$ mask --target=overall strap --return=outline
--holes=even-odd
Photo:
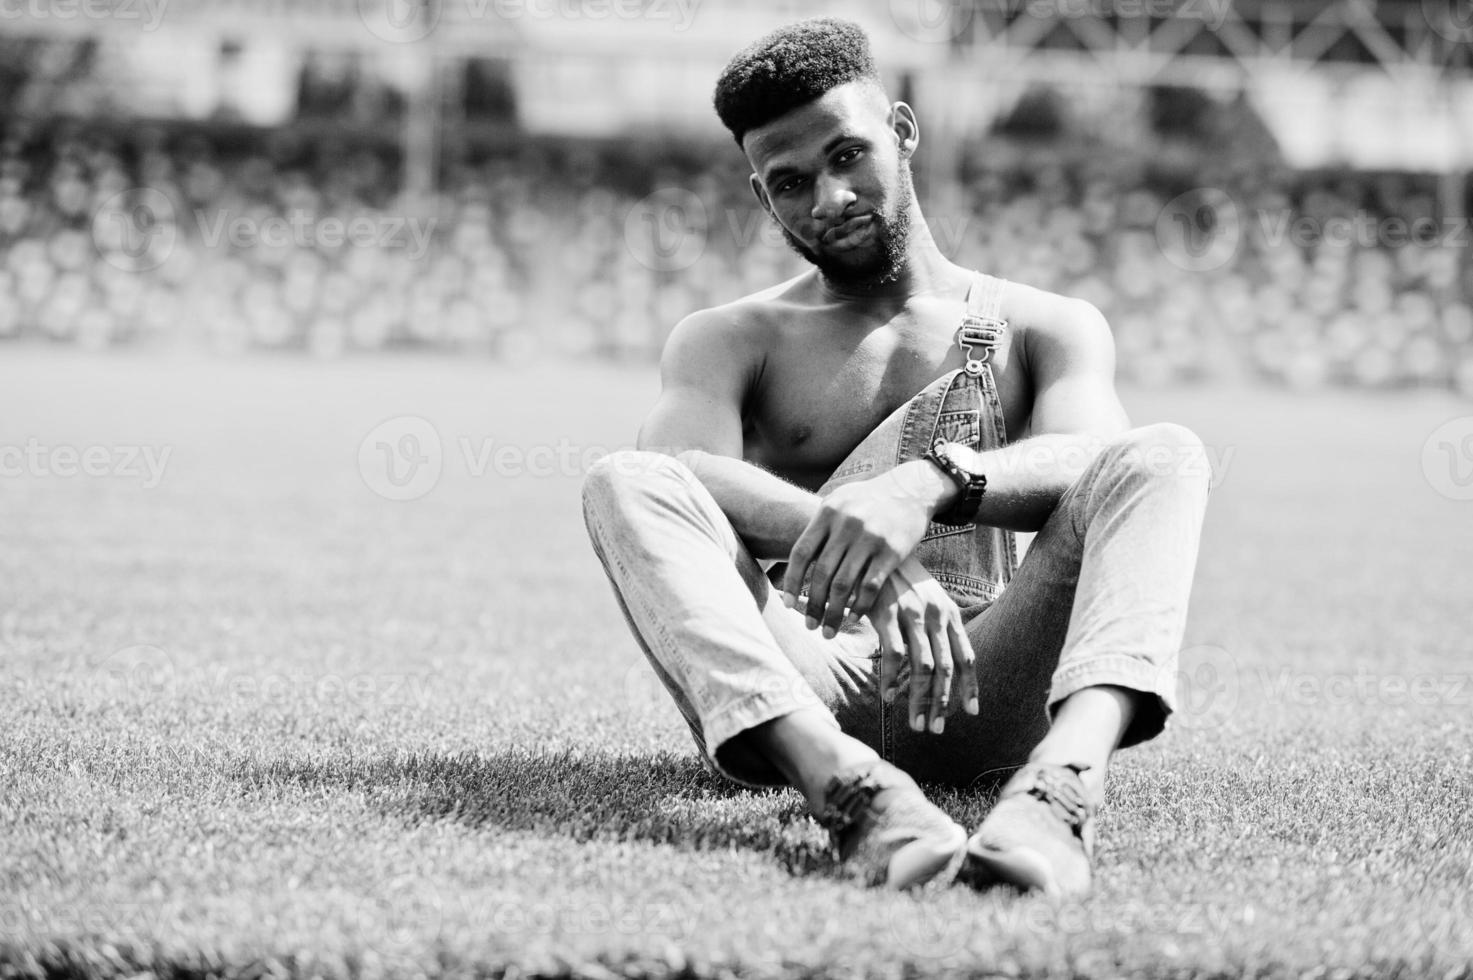
[[[977,376],[983,372],[991,355],[999,346],[1008,327],[1007,323],[1001,316],[1001,296],[1006,280],[974,271],[972,284],[968,290],[966,313],[957,334],[957,341],[966,358],[965,371],[968,375]]]
[[[1001,295],[1007,280],[974,271],[972,283],[967,296],[967,316],[1001,322]]]

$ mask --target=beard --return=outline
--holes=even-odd
[[[810,248],[779,223],[779,227],[790,247],[819,270],[824,277],[836,285],[865,288],[885,285],[898,280],[907,253],[910,231],[910,215],[914,194],[908,162],[903,160],[898,168],[898,195],[891,213],[873,212],[875,233],[873,240],[874,254],[861,263],[842,261],[821,251]]]

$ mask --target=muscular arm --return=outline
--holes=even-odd
[[[819,508],[820,498],[743,459],[742,403],[761,362],[761,352],[738,326],[717,310],[687,316],[672,332],[661,359],[661,394],[639,432],[637,447],[675,455],[690,466],[729,519],[753,556],[759,559],[786,559],[793,545]]]
[[[1037,531],[1049,517],[1064,492],[1078,479],[1105,442],[1129,428],[1129,421],[1114,389],[1115,356],[1113,339],[1104,317],[1089,303],[1029,290],[1029,326],[1022,335],[1025,359],[1035,391],[1028,437],[997,450],[971,454],[979,470],[987,475],[988,485],[978,515],[979,522],[1018,531]],[[956,494],[948,480],[938,488],[948,499]]]

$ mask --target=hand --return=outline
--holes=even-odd
[[[868,616],[878,635],[881,653],[880,691],[885,703],[892,703],[898,694],[900,667],[908,655],[911,669],[908,717],[913,730],[941,734],[952,700],[953,684],[967,713],[976,716],[980,710],[974,654],[955,603],[915,558],[907,558],[885,582]]]
[[[828,495],[795,544],[790,555],[784,581],[785,602],[796,609],[804,578],[812,571],[808,601],[804,610],[810,628],[824,627],[825,636],[834,636],[844,621],[846,608],[855,618],[869,613],[884,583],[923,538],[930,519],[948,493],[955,494],[955,485],[930,462],[914,461],[870,479],[841,486]]]

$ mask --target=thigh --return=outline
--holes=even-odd
[[[805,680],[819,703],[830,710],[846,733],[877,748],[879,744],[878,643],[874,630],[866,620],[848,625],[832,639],[825,638],[820,630],[808,629],[803,614],[784,605],[776,588],[769,587],[758,598],[764,621],[781,649]]]

